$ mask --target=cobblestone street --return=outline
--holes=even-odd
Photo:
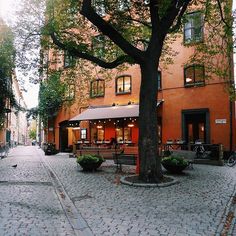
[[[41,149],[37,147],[17,147],[11,151],[9,157],[1,160],[0,171],[0,218],[0,235],[110,235],[128,236],[147,235],[183,236],[212,235],[236,235],[235,218],[235,198],[236,168],[201,165],[194,165],[194,169],[185,171],[186,175],[174,176],[179,180],[178,184],[163,188],[148,188],[127,186],[119,183],[120,175],[115,173],[115,167],[111,161],[106,161],[99,172],[89,173],[82,172],[77,166],[75,158],[68,158],[68,154],[60,153],[54,156],[45,156]],[[130,173],[134,171],[130,167],[124,170]],[[11,166],[17,164],[16,168]]]

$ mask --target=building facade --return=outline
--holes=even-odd
[[[173,64],[166,66],[161,64],[159,70],[157,79],[158,83],[157,96],[158,100],[157,107],[157,118],[154,122],[158,122],[158,131],[160,143],[165,143],[169,140],[176,141],[180,140],[186,143],[194,143],[199,140],[204,143],[209,144],[223,144],[225,150],[236,149],[235,102],[230,100],[229,94],[226,89],[232,77],[223,79],[206,70],[207,65],[200,61],[194,63],[189,61],[191,57],[195,52],[195,45],[204,41],[204,35],[208,33],[201,22],[202,17],[201,12],[197,11],[188,13],[188,20],[184,26],[183,33],[172,43],[171,48],[178,52],[173,58]],[[129,67],[126,71],[110,71],[111,79],[109,80],[104,79],[102,75],[98,75],[96,79],[91,80],[84,88],[87,92],[87,96],[83,96],[75,87],[74,103],[69,106],[64,106],[59,112],[55,120],[49,124],[48,133],[48,140],[56,143],[57,148],[61,151],[65,151],[74,143],[81,143],[94,144],[109,143],[113,138],[119,143],[126,143],[134,145],[138,145],[138,115],[139,93],[141,77],[139,67],[134,65]],[[66,55],[65,53],[64,64],[66,70]],[[62,61],[56,66],[55,67],[62,67]],[[224,67],[225,59],[224,57],[222,64]],[[81,103],[81,96],[84,103]],[[81,78],[77,78],[76,83]]]

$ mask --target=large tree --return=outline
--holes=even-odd
[[[137,0],[47,0],[46,23],[44,28],[40,33],[51,37],[51,42],[58,48],[66,51],[72,56],[86,60],[96,65],[106,69],[112,69],[122,64],[139,64],[141,72],[141,82],[139,102],[139,136],[140,178],[144,181],[159,181],[163,176],[161,169],[161,161],[158,155],[157,114],[157,108],[158,86],[157,82],[158,68],[161,60],[166,58],[168,62],[172,53],[168,42],[177,36],[183,22],[187,20],[184,16],[187,11],[199,10],[203,13],[204,17],[203,21],[207,24],[206,30],[212,29],[212,33],[208,33],[207,38],[203,44],[198,44],[199,51],[199,55],[193,55],[192,60],[202,60],[204,53],[208,53],[210,58],[219,58],[219,47],[216,47],[216,42],[223,47],[223,58],[228,54],[231,63],[232,49],[232,31],[231,0]],[[210,45],[211,50],[207,50],[207,40],[209,37],[219,39]],[[215,70],[214,73],[221,75],[222,71]],[[229,73],[230,69],[226,68],[226,73]]]

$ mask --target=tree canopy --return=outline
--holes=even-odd
[[[11,111],[9,109],[13,106],[17,107],[17,105],[12,89],[11,85],[12,81],[12,75],[14,67],[14,58],[15,53],[14,42],[14,38],[10,28],[7,27],[1,19],[0,20],[0,129],[4,126],[5,114]]]

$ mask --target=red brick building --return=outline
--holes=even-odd
[[[235,102],[230,101],[228,92],[226,90],[227,82],[213,75],[208,81],[206,74],[205,65],[200,63],[189,63],[189,59],[194,51],[194,45],[186,48],[182,43],[198,43],[202,41],[205,33],[202,25],[197,25],[197,19],[199,12],[189,14],[189,21],[185,23],[183,36],[179,38],[172,44],[172,48],[179,53],[173,59],[173,64],[166,67],[161,67],[158,76],[158,90],[157,119],[153,121],[159,124],[158,131],[160,138],[160,142],[164,143],[168,140],[183,140],[187,143],[193,143],[197,140],[211,144],[223,144],[226,151],[231,148],[236,149]],[[93,143],[108,143],[114,137],[118,143],[131,143],[136,146],[138,142],[138,112],[140,80],[140,70],[138,66],[131,66],[124,72],[118,72],[110,71],[112,79],[107,81],[101,76],[87,84],[87,96],[84,96],[83,103],[78,103],[76,98],[81,97],[81,93],[75,91],[75,98],[74,103],[69,107],[63,107],[56,118],[55,123],[49,127],[49,141],[55,141],[57,148],[62,151],[66,150],[68,146],[78,142]]]

